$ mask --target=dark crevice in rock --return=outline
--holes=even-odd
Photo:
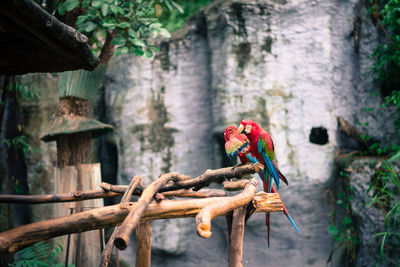
[[[326,144],[329,142],[329,138],[327,129],[326,128],[321,126],[322,127],[313,127],[311,130],[309,137],[309,141],[312,143],[322,145]]]

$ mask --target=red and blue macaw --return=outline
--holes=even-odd
[[[244,133],[247,137],[249,141],[250,145],[250,151],[253,156],[262,164],[266,167],[263,171],[264,177],[265,189],[266,192],[270,193],[272,188],[272,180],[274,180],[276,185],[277,189],[279,189],[279,179],[288,184],[286,177],[280,172],[276,165],[274,161],[275,156],[274,153],[274,145],[271,136],[255,122],[250,120],[243,120],[240,124],[238,130],[238,134]]]
[[[245,134],[240,134],[238,129],[234,126],[228,126],[224,132],[225,144],[225,148],[226,152],[229,157],[233,157],[238,156],[242,164],[251,163],[257,163],[261,162],[251,153],[251,146],[249,140]],[[296,225],[290,215],[282,200],[283,212],[287,217],[297,232],[299,231]],[[262,172],[258,173],[263,183],[264,190],[266,193],[268,189],[267,185],[267,181],[265,178],[265,171],[263,170]],[[267,233],[268,239],[268,244],[269,246],[270,226],[270,217],[268,212],[266,216]],[[286,179],[277,168],[275,163],[273,161],[273,165],[277,173],[281,175],[284,179],[280,178],[287,184],[287,179]],[[271,193],[277,193],[277,191],[273,185],[271,185]],[[270,139],[272,146],[273,151],[273,145],[271,137]]]

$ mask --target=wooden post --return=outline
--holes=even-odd
[[[101,181],[100,164],[82,164],[75,166],[69,166],[62,168],[55,167],[54,172],[54,187],[57,191],[54,193],[63,193],[77,191],[90,190],[94,188],[99,188]],[[83,233],[71,235],[70,250],[73,255],[69,257],[76,266],[94,266],[98,265],[101,252],[100,243],[98,240],[100,239],[100,234],[98,230],[94,230]],[[81,212],[87,211],[91,209],[104,206],[103,199],[93,199],[91,200],[76,202],[66,202],[58,204],[54,209],[54,213],[55,217],[61,217],[70,215],[70,211],[72,208],[74,214]],[[67,246],[67,236],[63,236],[56,240],[56,242],[61,244],[65,251]],[[60,253],[60,260],[64,260],[66,251],[62,253]]]
[[[243,267],[242,261],[243,241],[244,232],[245,218],[248,209],[244,206],[237,209],[233,212],[232,221],[231,231],[229,233],[229,239],[228,262],[228,267]]]
[[[151,220],[148,220],[140,222],[136,228],[136,240],[137,244],[136,255],[136,262],[135,266],[138,267],[150,267],[151,265],[151,249],[152,227],[152,222]]]

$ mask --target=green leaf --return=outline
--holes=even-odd
[[[112,5],[109,6],[109,7],[111,11],[114,15],[117,15],[118,14],[118,10],[117,7],[116,7]]]
[[[129,26],[131,25],[127,22],[122,22],[116,25],[118,28],[123,28],[123,29],[131,27]]]
[[[327,230],[330,235],[335,236],[338,234],[338,229],[337,227],[333,225],[329,225]]]
[[[101,11],[103,16],[106,17],[108,13],[108,11],[109,5],[107,3],[103,3],[101,7]]]
[[[112,44],[117,45],[124,45],[126,43],[126,39],[122,36],[118,36],[114,38],[113,37]]]
[[[129,51],[128,47],[124,46],[120,46],[122,47],[117,47],[115,53],[117,55],[123,55],[128,53]]]
[[[150,29],[158,29],[162,27],[162,24],[160,23],[153,23],[151,24],[150,25]]]
[[[144,52],[140,49],[133,49],[132,52],[134,55],[139,56],[143,56],[144,54]]]
[[[83,24],[82,25],[84,31],[89,32],[93,31],[97,26],[97,24],[93,23],[95,22],[89,21]]]
[[[96,8],[99,8],[101,6],[101,2],[97,0],[93,1],[92,2],[92,6]]]
[[[110,23],[106,22],[101,25],[104,27],[110,29],[114,29],[115,28],[115,24],[114,23]]]
[[[147,58],[151,58],[153,56],[153,52],[151,50],[147,49],[145,51],[145,57]]]
[[[88,18],[88,16],[86,15],[80,15],[77,19],[76,24],[79,25],[86,21]]]
[[[166,29],[162,28],[158,30],[159,34],[164,37],[169,38],[171,37],[171,35]]]
[[[343,225],[349,225],[353,222],[352,221],[351,217],[344,217],[343,222],[342,220]]]
[[[66,9],[66,11],[70,11],[77,7],[79,5],[80,1],[78,0],[66,0],[64,4]]]
[[[146,45],[142,40],[138,39],[131,39],[131,43],[136,46],[143,47],[147,46]]]

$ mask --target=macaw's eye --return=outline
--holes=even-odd
[[[245,128],[245,133],[250,133],[251,131],[252,126],[250,125],[246,125]]]

